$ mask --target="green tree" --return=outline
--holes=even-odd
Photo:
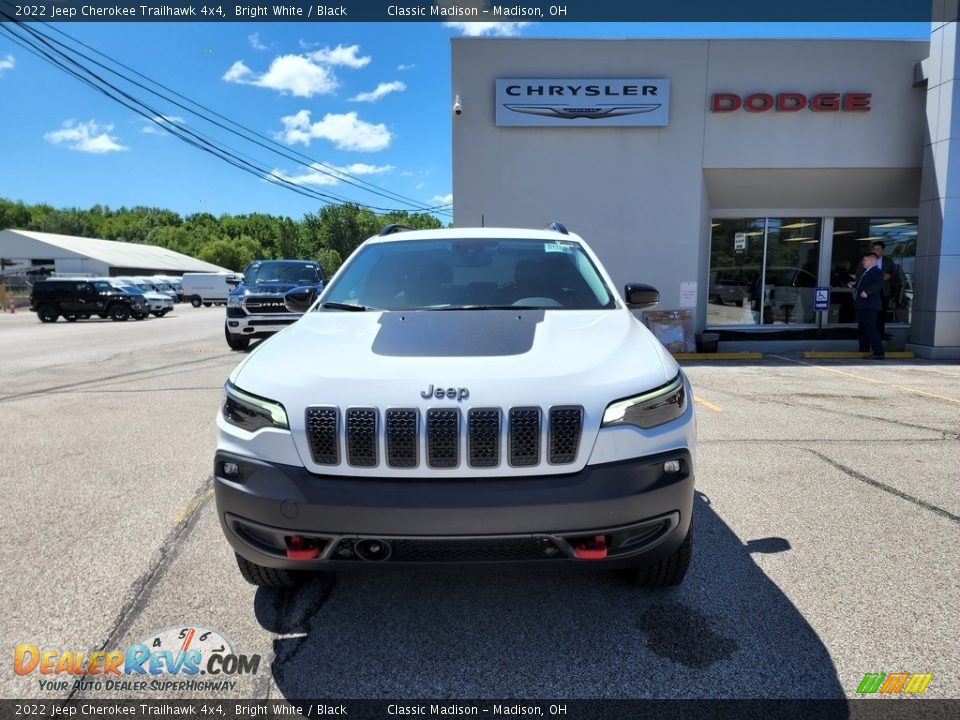
[[[242,271],[249,262],[263,257],[263,248],[252,239],[244,236],[237,240],[225,238],[214,239],[205,241],[199,248],[197,256],[202,260],[236,271]]]

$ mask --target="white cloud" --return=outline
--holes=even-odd
[[[268,49],[266,45],[262,44],[260,40],[259,33],[254,33],[248,36],[248,40],[252,48],[258,50],[264,50]]]
[[[345,47],[338,43],[337,47],[332,49],[328,47],[309,53],[308,56],[315,62],[326,65],[344,65],[356,69],[362,68],[371,62],[371,56],[358,56],[360,49],[359,45],[353,45]]]
[[[453,202],[453,193],[449,193],[445,195],[434,195],[429,201],[434,205],[447,205]]]
[[[401,177],[410,177],[414,175],[415,174],[411,171],[402,171],[400,174]]]
[[[325,139],[334,143],[335,147],[342,150],[377,151],[387,148],[392,140],[392,134],[385,124],[373,124],[359,119],[356,112],[337,114],[328,113],[319,121],[311,123],[310,111],[302,110],[294,115],[280,118],[285,129],[276,136],[289,144],[302,143],[309,146],[311,139]]]
[[[319,185],[324,186],[337,185],[348,175],[354,176],[369,175],[379,175],[392,171],[395,167],[391,165],[378,166],[362,163],[354,163],[344,167],[333,166],[328,164],[324,167],[318,164],[311,164],[308,170],[296,175],[289,174],[277,169],[273,170],[270,175],[298,185]]]
[[[509,36],[514,36],[520,34],[520,31],[531,24],[530,22],[445,22],[444,25],[458,30],[464,35],[473,37],[486,35]]]
[[[421,190],[426,186],[426,182],[420,182],[414,187],[417,191]]]
[[[130,149],[117,143],[117,137],[109,135],[114,125],[100,125],[92,120],[86,123],[78,123],[73,120],[66,120],[62,125],[61,129],[45,133],[44,138],[55,145],[65,144],[72,150],[94,154],[102,154],[115,151],[124,151]]]
[[[252,74],[252,71],[243,62],[238,60],[232,65],[224,75],[222,79],[228,82],[233,82],[242,83],[249,82],[249,78]]]
[[[407,71],[415,68],[417,66],[413,64],[401,64],[397,66],[397,70],[402,72],[403,71]]]
[[[317,94],[328,94],[336,90],[338,83],[331,70],[316,64],[306,57],[299,55],[284,55],[275,58],[266,73],[258,76],[241,61],[236,61],[223,76],[224,81],[245,84],[272,89],[302,97],[310,97]]]
[[[184,125],[185,121],[182,117],[169,115],[158,115],[153,117],[153,122],[149,123],[142,127],[141,132],[148,134],[162,135],[166,134],[160,127],[167,125]]]
[[[12,70],[15,66],[15,59],[13,55],[9,54],[3,57],[0,57],[0,75],[7,70]]]
[[[350,100],[360,102],[373,102],[393,92],[398,92],[406,90],[406,85],[400,81],[395,81],[387,83],[379,83],[375,90],[370,92],[360,93]]]

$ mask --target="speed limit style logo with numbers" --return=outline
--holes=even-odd
[[[237,676],[254,675],[259,671],[261,657],[257,654],[244,654],[236,652],[231,641],[221,631],[201,626],[177,626],[150,633],[140,642],[124,649],[96,650],[49,648],[30,643],[17,644],[14,654],[14,671],[18,676],[36,677],[41,689],[53,692],[73,689],[140,692],[149,690],[170,691],[227,691],[235,689]]]

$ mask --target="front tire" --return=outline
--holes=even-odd
[[[250,338],[241,336],[239,337],[232,335],[225,325],[224,330],[226,341],[231,350],[238,351],[246,350],[249,346],[250,342]]]
[[[122,322],[127,321],[131,314],[130,310],[125,304],[117,303],[110,308],[110,316],[113,321]]]
[[[686,574],[692,557],[693,529],[692,522],[686,536],[678,549],[657,562],[642,568],[638,568],[635,572],[634,583],[637,587],[650,588],[663,588],[677,586],[681,584]]]
[[[264,567],[251,562],[237,554],[235,555],[238,567],[243,578],[250,584],[267,588],[291,588],[298,587],[310,579],[311,573]]]
[[[202,304],[202,299],[198,296],[193,296],[190,300],[191,305],[195,308],[199,308]]]

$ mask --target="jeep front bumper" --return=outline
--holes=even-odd
[[[589,465],[579,472],[561,475],[465,479],[362,478],[311,474],[303,468],[257,460],[221,451],[216,454],[214,477],[218,514],[224,533],[237,553],[253,563],[269,567],[309,570],[332,569],[382,562],[388,564],[515,563],[620,566],[640,566],[657,561],[677,549],[690,526],[695,480],[689,451],[675,451],[598,465]],[[675,460],[680,468],[670,473],[664,465]],[[368,552],[371,547],[382,548],[380,554]]]

